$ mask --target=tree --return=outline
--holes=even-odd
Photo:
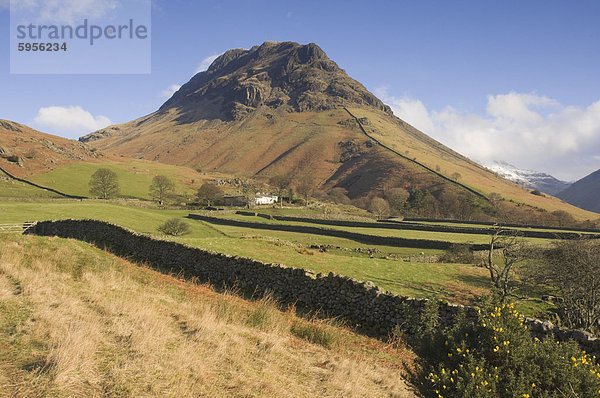
[[[439,196],[439,205],[441,216],[447,218],[453,218],[458,219],[461,212],[460,210],[461,206],[462,199],[454,192],[449,190],[443,190]]]
[[[576,223],[576,221],[571,214],[563,210],[556,210],[552,212],[551,213],[551,214],[556,221],[554,222],[560,227],[562,227],[571,226]]]
[[[251,208],[251,205],[255,203],[256,195],[263,187],[263,185],[255,180],[247,179],[241,179],[241,185],[242,193],[245,199],[247,208]]]
[[[273,177],[269,181],[271,185],[275,186],[277,195],[279,199],[281,208],[283,204],[283,197],[286,192],[290,186],[291,182],[291,177],[288,175],[278,175]]]
[[[155,200],[161,205],[162,205],[165,199],[173,192],[175,188],[175,183],[166,176],[162,175],[158,175],[153,178],[152,183],[150,186],[150,196]]]
[[[93,195],[100,198],[105,199],[115,196],[119,194],[119,189],[118,178],[116,173],[106,168],[100,168],[92,175],[89,181],[89,192]]]
[[[496,212],[498,212],[500,207],[500,204],[503,200],[503,198],[499,193],[493,192],[489,194],[488,199],[490,204]]]
[[[207,206],[211,206],[215,202],[223,198],[223,192],[221,188],[214,184],[210,183],[205,183],[197,190],[197,199],[201,202],[205,202]]]
[[[542,254],[530,269],[530,279],[540,284],[549,285],[557,289],[560,293],[562,300],[557,303],[559,317],[565,326],[587,330],[593,333],[600,333],[600,243],[590,240],[578,240],[555,243],[553,247]]]
[[[343,204],[347,205],[351,203],[351,202],[347,195],[347,190],[341,187],[336,187],[332,189],[331,189],[328,194],[327,196],[329,200],[335,203]]]
[[[375,197],[371,199],[369,206],[369,211],[370,211],[378,216],[378,218],[383,218],[389,215],[390,209],[388,202],[384,199],[380,197]]]
[[[435,198],[428,190],[424,189],[416,189],[411,191],[408,199],[405,206],[410,213],[414,215],[427,217],[431,217],[437,215],[437,202]]]
[[[489,247],[487,251],[487,258],[482,258],[482,266],[489,271],[493,289],[498,295],[500,300],[503,302],[510,296],[514,296],[515,284],[513,280],[516,268],[525,260],[528,249],[519,237],[517,236],[515,231],[509,230],[496,226],[492,230]],[[500,257],[495,257],[498,252]]]
[[[300,181],[300,182],[296,189],[299,195],[303,196],[305,200],[305,205],[308,206],[309,204],[309,200],[315,188],[315,185],[313,180],[309,178],[305,178]]]
[[[451,178],[455,180],[456,181],[457,181],[463,176],[458,172],[454,172],[453,174],[452,172]]]
[[[190,232],[190,228],[188,224],[182,220],[177,218],[171,218],[163,224],[157,228],[158,231],[163,233],[167,235],[177,236],[186,234]]]
[[[385,198],[388,202],[391,208],[398,212],[402,212],[405,204],[410,194],[405,189],[397,187],[398,188],[393,188],[385,191]]]

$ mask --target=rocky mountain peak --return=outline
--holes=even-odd
[[[248,49],[233,49],[227,51],[216,59],[207,70],[196,75],[177,92],[159,109],[163,112],[175,108],[180,112],[182,122],[192,122],[203,119],[238,120],[262,106],[273,108],[285,107],[288,111],[321,111],[345,105],[363,105],[370,106],[391,114],[391,110],[359,83],[350,77],[317,45],[313,43],[302,45],[292,42],[266,42]]]

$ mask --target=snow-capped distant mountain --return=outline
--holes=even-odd
[[[503,177],[526,187],[544,192],[553,196],[569,187],[571,183],[560,180],[546,173],[530,170],[520,169],[504,161],[494,161],[486,165],[486,167]]]

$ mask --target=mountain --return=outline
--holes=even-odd
[[[515,182],[528,188],[535,189],[554,196],[560,192],[568,188],[571,184],[567,182],[559,180],[551,175],[541,172],[523,169],[520,169],[504,161],[494,161],[486,166],[501,176],[507,179]]]
[[[348,75],[315,44],[303,45],[291,42],[266,42],[249,50],[237,49],[229,50],[215,60],[206,71],[198,73],[156,111],[133,121],[99,130],[79,139],[101,150],[126,156],[191,167],[204,171],[217,171],[239,176],[268,179],[280,175],[291,175],[296,182],[309,180],[324,190],[343,188],[351,199],[380,195],[389,188],[424,189],[439,197],[445,192],[462,197],[462,203],[486,202],[486,197],[493,192],[500,193],[507,203],[526,203],[531,209],[540,208],[550,211],[567,209],[580,220],[595,216],[550,197],[544,198],[532,195],[522,187],[499,176],[438,142],[393,115],[390,108]]]
[[[102,158],[103,154],[91,147],[81,142],[43,133],[24,125],[11,121],[0,119],[0,167],[15,176],[22,177],[34,174],[39,174],[65,164]]]
[[[406,136],[424,146],[438,145],[441,151],[465,162],[469,161],[394,117],[390,109],[360,84],[350,77],[315,44],[301,45],[289,42],[267,42],[250,50],[236,49],[227,51],[213,62],[207,71],[197,74],[153,114],[123,125],[112,126],[83,137],[81,141],[124,155],[245,175],[270,176],[291,173],[297,178],[312,177],[320,184],[347,188],[351,197],[363,196],[386,181],[405,181],[408,175],[419,176],[411,185],[430,188],[448,185],[463,190],[460,186],[422,167],[409,158],[399,156],[378,145],[363,132],[360,128],[375,129],[375,123],[385,123],[385,129],[402,130]],[[349,107],[354,107],[360,120],[349,113]]]
[[[556,196],[569,203],[579,207],[593,212],[600,213],[600,169],[594,172],[574,183]]]

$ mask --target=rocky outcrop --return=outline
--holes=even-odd
[[[277,108],[283,106],[292,111],[328,110],[343,105],[368,105],[391,114],[391,110],[359,83],[351,78],[314,43],[303,45],[291,42],[266,42],[249,50],[239,49],[229,50],[215,60],[207,70],[196,75],[176,93],[161,108],[161,112],[174,108],[182,111],[194,108],[195,117],[213,118],[217,117],[226,120],[238,120],[262,106]],[[212,115],[207,112],[197,112],[203,108],[211,109]]]
[[[5,120],[0,120],[0,128],[11,131],[16,132],[23,132],[23,131],[18,123],[13,122]]]
[[[88,142],[103,138],[110,137],[114,135],[118,135],[120,132],[120,128],[117,126],[113,126],[93,132],[83,137],[80,137],[79,140],[81,142]]]

